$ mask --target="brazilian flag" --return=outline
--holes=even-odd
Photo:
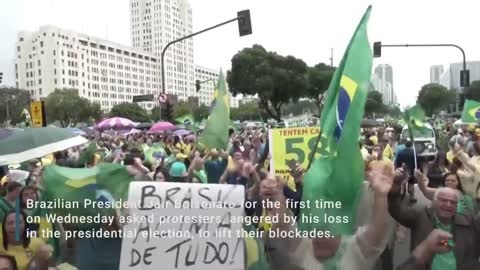
[[[155,143],[150,147],[148,148],[144,148],[145,161],[149,162],[149,163],[153,164],[155,160],[160,160],[165,157],[167,157],[167,154],[165,150],[160,143]]]
[[[464,105],[464,109],[462,115],[462,122],[469,123],[476,123],[480,122],[480,102],[468,99],[466,99]]]
[[[426,126],[426,118],[424,110],[418,105],[415,105],[415,106],[411,108],[406,110],[404,116],[404,120],[408,126],[408,128],[410,139],[413,143],[415,137],[421,137],[423,133],[424,134],[428,134],[429,130]]]
[[[48,202],[61,200],[66,203],[78,203],[80,207],[68,208],[58,205],[51,212],[60,216],[74,215],[77,216],[94,216],[100,213],[106,215],[112,215],[114,210],[107,208],[99,209],[91,207],[84,207],[84,200],[100,201],[105,203],[128,199],[128,192],[129,184],[133,179],[129,174],[125,167],[119,164],[106,163],[102,163],[97,166],[92,168],[75,168],[63,167],[54,165],[46,167],[44,173],[43,195],[41,199]],[[95,227],[95,224],[70,224],[83,228]]]
[[[320,219],[320,223],[299,223],[299,229],[306,231],[317,229],[327,229],[336,235],[348,235],[353,233],[358,203],[364,178],[364,162],[358,146],[358,137],[363,116],[371,76],[372,60],[372,53],[367,34],[367,26],[371,11],[371,6],[369,6],[362,18],[353,35],[341,61],[333,76],[327,91],[327,98],[321,116],[320,126],[321,134],[321,143],[317,149],[315,159],[304,177],[303,200],[313,202],[317,200],[341,202],[341,209],[307,208],[301,210],[301,216],[311,217],[315,216]],[[334,223],[325,222],[324,216],[348,217],[348,223]]]
[[[206,122],[204,130],[197,141],[209,149],[227,149],[229,136],[228,137],[230,120],[229,99],[228,93],[226,87],[226,82],[223,73],[221,71],[216,85],[215,96],[211,106],[211,112]]]
[[[78,164],[82,166],[85,166],[85,164],[88,164],[95,156],[97,149],[97,147],[96,142],[91,142],[88,146],[80,155],[78,160]]]
[[[190,114],[186,114],[188,115],[185,115],[176,119],[175,119],[178,123],[183,125],[188,128],[189,126],[194,125],[194,117]]]

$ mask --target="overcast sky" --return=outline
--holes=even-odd
[[[263,45],[267,49],[283,54],[289,54],[302,59],[308,64],[312,65],[322,62],[329,63],[330,48],[334,48],[334,65],[338,64],[346,46],[361,16],[369,4],[374,4],[369,27],[370,42],[381,41],[385,44],[402,43],[456,43],[465,49],[468,60],[480,60],[480,39],[478,33],[478,11],[480,7],[480,0],[470,0],[443,1],[437,0],[405,0],[401,1],[387,0],[190,0],[193,11],[193,23],[194,31],[205,28],[236,16],[236,12],[243,9],[251,9],[253,32],[251,36],[239,38],[237,27],[234,23],[198,36],[194,38],[194,49],[195,63],[212,68],[229,69],[232,56],[241,49],[257,43]],[[131,46],[129,26],[129,0],[0,0],[0,69],[4,74],[4,84],[14,85],[14,62],[16,33],[20,30],[36,30],[40,25],[51,24],[64,28],[104,38]],[[452,48],[384,48],[382,58],[374,60],[374,67],[378,64],[387,63],[393,66],[394,89],[402,106],[415,103],[418,91],[422,85],[429,82],[429,67],[434,64],[444,64],[461,61],[461,52]]]

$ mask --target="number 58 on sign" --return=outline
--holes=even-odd
[[[269,147],[272,157],[270,161],[270,170],[277,175],[281,175],[288,181],[290,168],[288,164],[291,159],[299,162],[305,168],[307,167],[311,154],[315,152],[315,158],[326,154],[326,144],[322,138],[318,144],[316,151],[315,150],[315,146],[320,129],[319,127],[301,127],[297,128],[273,129],[269,130],[269,141],[270,143]]]

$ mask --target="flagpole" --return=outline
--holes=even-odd
[[[307,167],[306,170],[307,172],[311,166],[312,163],[315,155],[315,152],[317,148],[321,138],[322,134],[322,130],[320,129],[315,143],[314,150],[311,154],[309,158],[309,162]],[[322,95],[320,99],[319,115],[319,119],[320,118],[323,107],[322,102],[325,95]]]
[[[415,170],[417,170],[417,162],[416,149],[414,139],[412,144],[414,156],[414,162]]]

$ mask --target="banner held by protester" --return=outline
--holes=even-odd
[[[244,224],[232,222],[232,218],[243,217],[244,186],[235,185],[193,184],[180,183],[131,182],[129,194],[130,214],[134,221],[126,224],[126,231],[134,232],[136,237],[123,239],[120,264],[121,270],[132,269],[187,269],[198,270],[207,268],[213,270],[244,270],[244,245],[240,233]]]

